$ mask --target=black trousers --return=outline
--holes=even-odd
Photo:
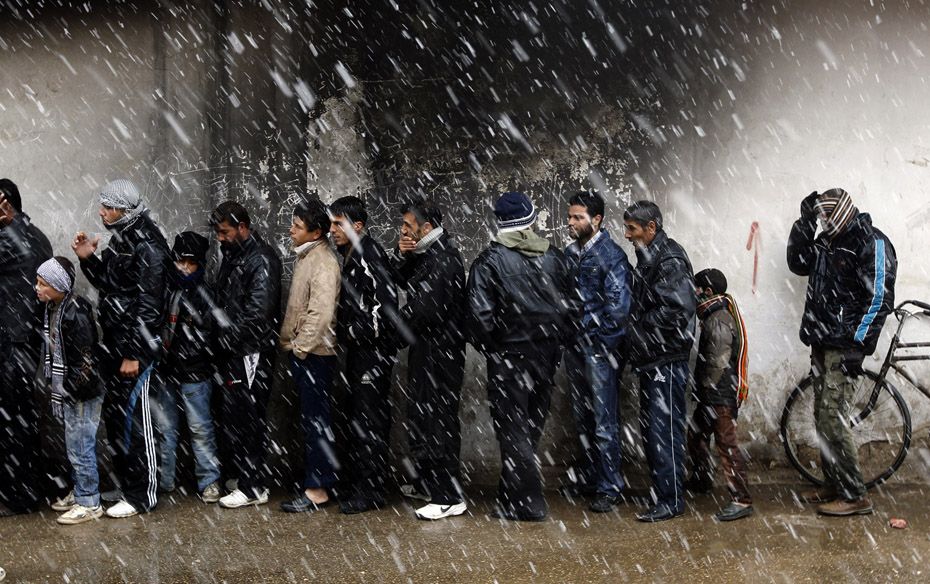
[[[344,387],[335,416],[337,420],[342,444],[341,450],[343,462],[339,477],[343,492],[340,496],[351,496],[380,500],[384,498],[384,486],[389,470],[389,438],[391,423],[391,375],[394,364],[396,349],[350,344],[345,347],[345,368],[342,374]]]
[[[0,502],[11,510],[17,512],[35,511],[42,496],[39,477],[40,455],[39,415],[35,393],[35,378],[40,357],[36,349],[25,343],[4,346],[3,357],[0,361]]]
[[[500,352],[489,355],[487,360],[488,382],[488,395],[493,424],[499,443],[502,469],[499,483],[497,504],[505,511],[519,515],[531,515],[546,514],[547,508],[542,489],[542,479],[536,457],[536,452],[549,410],[553,387],[553,379],[560,360],[559,346],[540,346],[529,352]]]
[[[461,446],[459,412],[460,395],[464,372],[465,348],[464,342],[451,343],[422,339],[419,343],[411,347],[408,355],[407,421],[410,452],[414,465],[418,490],[429,495],[432,503],[443,505],[457,504],[463,500],[460,479],[460,450]]]
[[[222,461],[226,467],[223,471],[225,477],[238,479],[238,489],[250,497],[258,496],[267,486],[267,470],[265,464],[268,431],[266,423],[267,405],[272,385],[275,351],[267,351],[243,357],[231,358],[222,363],[219,370],[221,386],[218,390],[220,394],[219,436],[225,456]]]
[[[141,512],[153,511],[157,504],[157,492],[159,459],[154,431],[151,404],[154,397],[150,384],[155,364],[140,364],[140,373],[137,378],[127,379],[120,376],[119,371],[123,359],[106,356],[100,363],[100,370],[106,393],[104,399],[102,414],[115,471],[125,500]]]

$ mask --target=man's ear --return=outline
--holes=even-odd
[[[657,233],[658,229],[656,222],[652,220],[651,219],[647,225],[647,229],[646,230],[651,234],[653,234]]]
[[[364,228],[364,223],[360,221],[356,221],[352,224],[353,228],[356,233],[360,233]]]
[[[601,226],[603,222],[603,216],[601,215],[596,215],[591,218],[592,225],[597,228],[599,229]]]

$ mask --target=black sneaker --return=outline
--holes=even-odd
[[[717,521],[732,521],[751,516],[753,513],[753,507],[750,505],[741,504],[737,502],[733,501],[728,506],[721,510],[714,516]]]
[[[354,514],[358,514],[373,510],[377,510],[386,505],[383,499],[379,499],[357,496],[340,502],[340,509],[341,513],[349,515]]]
[[[615,507],[623,503],[623,499],[622,495],[612,495],[603,493],[599,493],[593,502],[589,506],[590,511],[598,513],[608,513],[614,510]]]
[[[290,501],[285,501],[280,504],[281,510],[288,513],[308,513],[316,511],[328,505],[333,499],[329,499],[322,503],[315,503],[308,498],[305,493],[302,493]]]
[[[517,512],[506,511],[499,506],[496,506],[487,516],[493,519],[499,519],[512,521],[529,522],[541,522],[546,520],[547,514],[545,511],[532,513],[527,512],[515,513]]]
[[[675,512],[666,506],[656,506],[645,512],[637,514],[636,517],[637,521],[652,523],[669,520],[682,515],[684,512],[683,510]]]

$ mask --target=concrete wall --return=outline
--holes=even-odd
[[[775,426],[787,389],[807,366],[797,334],[805,282],[785,268],[784,245],[800,199],[811,190],[842,186],[894,241],[900,260],[898,298],[923,296],[929,277],[918,256],[928,242],[928,105],[926,100],[930,47],[926,6],[828,2],[716,3],[679,7],[656,1],[607,9],[594,2],[562,2],[544,7],[491,3],[459,8],[423,2],[365,3],[353,15],[334,2],[241,6],[218,2],[187,3],[183,9],[141,3],[145,8],[47,10],[2,20],[0,32],[0,150],[4,174],[21,183],[26,208],[62,252],[76,229],[101,230],[95,214],[94,187],[123,174],[139,181],[162,225],[171,233],[188,227],[205,231],[205,211],[227,196],[247,202],[264,230],[286,251],[286,229],[294,192],[305,182],[325,199],[361,193],[372,207],[372,234],[387,246],[396,241],[396,202],[413,190],[439,199],[448,209],[448,228],[458,237],[467,260],[473,259],[492,233],[490,207],[500,190],[525,189],[541,209],[540,228],[559,245],[567,243],[562,225],[566,198],[580,188],[599,188],[612,205],[608,225],[619,240],[619,211],[634,198],[653,197],[666,209],[667,230],[689,250],[696,269],[711,265],[724,269],[747,317],[751,342],[752,398],[741,421],[750,449],[764,461],[778,458]],[[470,469],[483,472],[496,466],[496,450],[484,401],[482,363],[471,354],[463,402],[464,456]],[[573,434],[563,393],[558,394],[542,451],[543,461],[559,465],[573,455]],[[744,248],[752,221],[762,226],[757,294],[751,291],[753,255]],[[293,397],[283,384],[271,411],[280,428],[293,425]],[[276,453],[293,450],[289,433],[280,430]],[[627,423],[635,434],[632,387],[627,388]],[[916,419],[922,423],[930,412],[921,405]]]

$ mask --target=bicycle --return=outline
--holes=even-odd
[[[901,342],[901,334],[907,321],[918,316],[930,316],[930,304],[914,300],[907,300],[896,307],[893,312],[898,321],[897,329],[878,373],[867,370],[855,380],[855,390],[849,422],[859,457],[859,464],[868,489],[887,481],[900,467],[906,458],[912,435],[910,410],[897,388],[886,379],[889,371],[893,370],[930,400],[930,388],[923,385],[899,363],[911,361],[930,361],[930,353],[898,355],[899,351],[909,352],[915,349],[930,349],[930,342]],[[824,479],[813,414],[813,401],[812,378],[809,373],[790,393],[784,407],[780,424],[780,434],[789,463],[807,480],[819,486],[824,485]],[[907,305],[917,307],[918,311],[906,310]]]

